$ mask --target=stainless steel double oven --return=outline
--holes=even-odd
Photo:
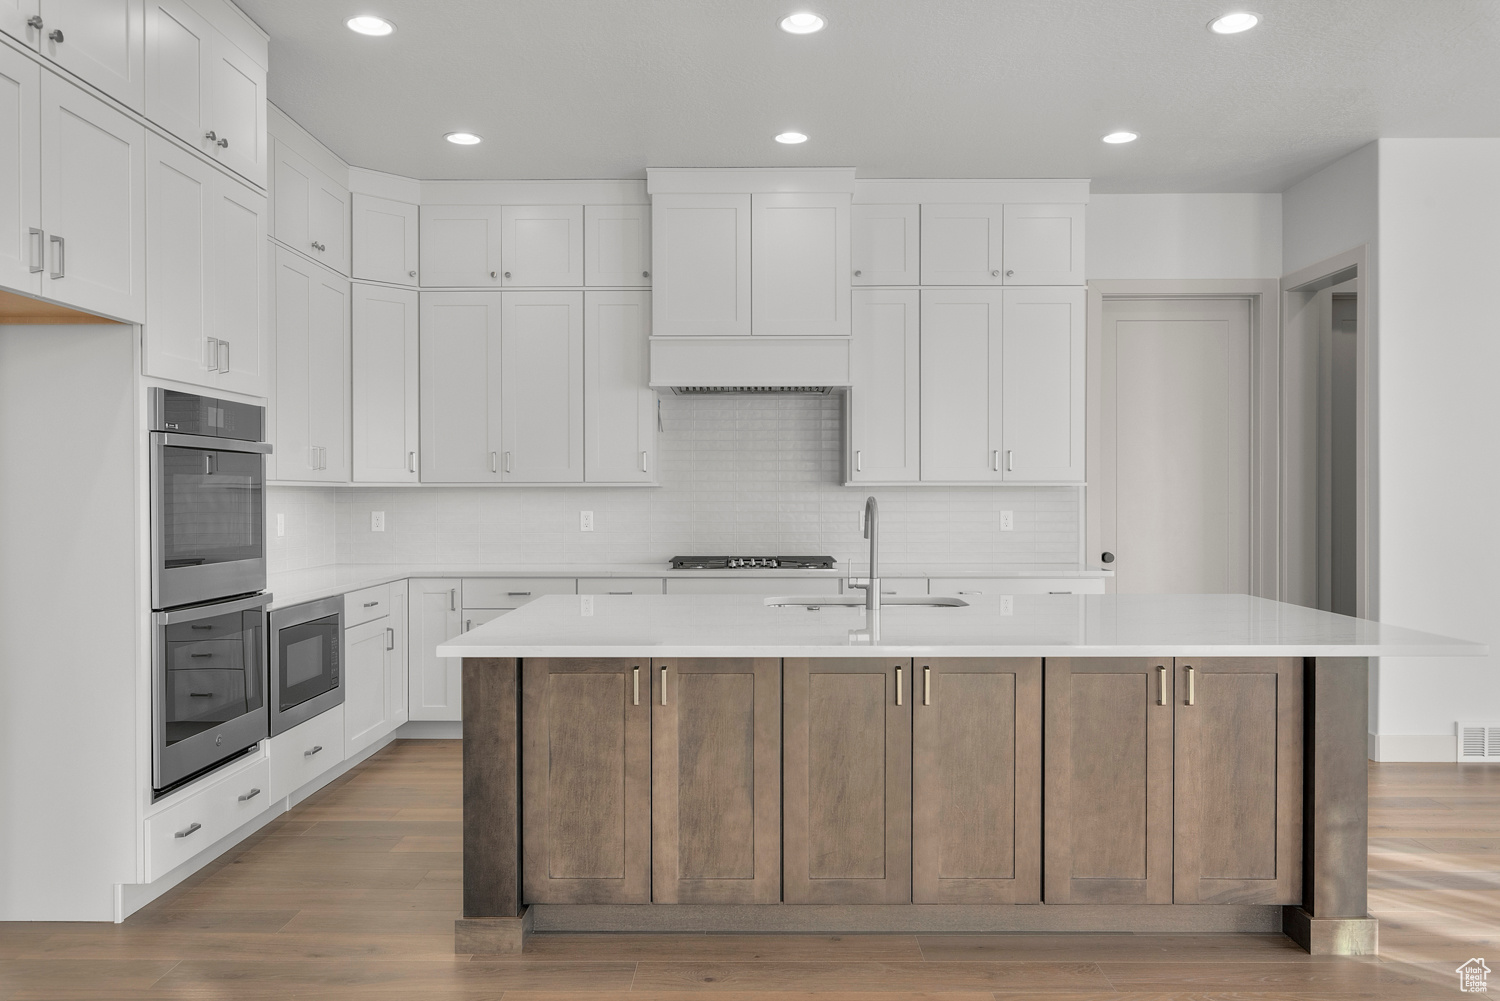
[[[266,552],[264,533],[265,457],[272,449],[264,440],[264,408],[153,387],[150,398],[151,580],[153,616],[153,785],[160,793],[249,749],[269,734],[267,687]]]

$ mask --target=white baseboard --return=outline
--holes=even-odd
[[[461,739],[463,734],[461,721],[418,721],[407,721],[393,733],[393,739]]]
[[[1457,743],[1454,734],[1430,735],[1380,734],[1370,733],[1368,737],[1368,755],[1371,760],[1381,762],[1457,762]]]

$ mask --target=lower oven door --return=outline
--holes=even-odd
[[[265,594],[153,614],[153,705],[154,749],[153,786],[159,791],[238,753],[269,736],[266,673],[266,608],[273,596]]]
[[[275,736],[343,702],[341,659],[341,643],[343,636],[343,597],[334,597],[271,611],[270,677],[271,701],[270,733]]]

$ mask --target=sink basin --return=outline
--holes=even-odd
[[[802,606],[812,609],[824,606],[843,607],[864,607],[865,597],[855,594],[831,596],[775,596],[765,598],[764,604],[771,607]],[[967,607],[968,602],[959,597],[918,595],[914,596],[882,596],[881,606]]]

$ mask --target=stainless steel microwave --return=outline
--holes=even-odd
[[[264,534],[265,457],[273,448],[264,440],[264,407],[153,387],[150,402],[150,445],[152,608],[159,610],[260,592],[266,588],[266,548]]]

